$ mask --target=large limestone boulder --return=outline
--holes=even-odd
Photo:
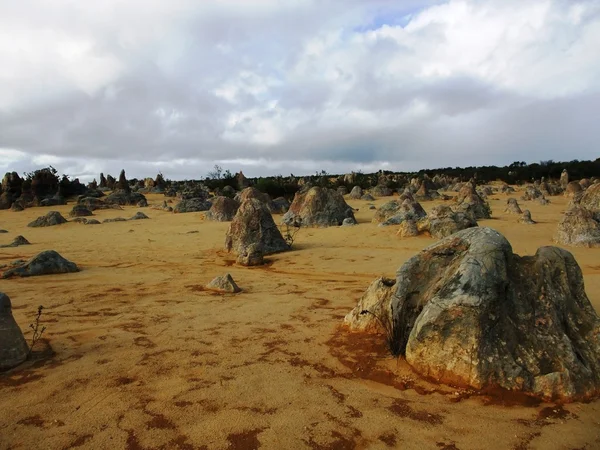
[[[360,299],[357,306],[344,319],[344,323],[356,331],[371,331],[375,332],[381,329],[382,326],[388,328],[392,327],[390,309],[396,281],[397,280],[381,277],[374,280]],[[363,312],[368,310],[368,313]]]
[[[38,217],[35,221],[31,222],[26,226],[31,227],[45,227],[58,225],[63,224],[68,222],[59,212],[55,211],[50,211],[44,216]]]
[[[429,247],[410,259],[398,270],[391,300],[385,290],[378,303],[371,298],[367,306],[363,300],[345,319],[350,329],[368,329],[380,322],[392,324],[389,335],[390,349],[403,355],[416,372],[442,382],[479,389],[496,388],[517,391],[547,399],[566,401],[591,398],[600,394],[600,320],[585,293],[582,272],[571,253],[556,247],[542,247],[532,256],[521,257],[513,253],[509,242],[494,229],[480,227],[461,231]],[[370,314],[359,314],[367,308],[379,312],[379,321]]]
[[[262,203],[270,210],[271,197],[268,194],[264,193],[253,187],[248,187],[239,192],[235,196],[235,200],[241,204],[248,199],[257,199]]]
[[[5,294],[0,291],[0,371],[8,370],[22,363],[28,356],[29,350],[23,334],[12,314],[10,298]]]
[[[455,199],[458,208],[457,209],[465,213],[472,214],[475,219],[487,219],[491,218],[491,210],[488,203],[483,200],[476,190],[474,182],[468,182],[463,185]]]
[[[88,209],[85,205],[81,204],[75,204],[69,214],[70,217],[86,217],[91,216],[93,215],[92,211]]]
[[[282,236],[266,206],[257,199],[249,198],[242,203],[239,208],[229,227],[226,236],[225,246],[228,251],[233,251],[238,255],[255,255],[256,253],[269,254],[286,251],[290,248]]]
[[[361,187],[359,186],[354,186],[351,191],[349,195],[349,198],[354,199],[361,199],[363,195],[363,191]]]
[[[107,204],[117,205],[121,206],[128,205],[133,206],[144,207],[148,206],[147,200],[145,196],[141,193],[128,191],[124,190],[115,190],[109,195],[105,198],[104,202]]]
[[[437,239],[441,239],[464,229],[478,226],[477,222],[473,215],[458,211],[453,211],[448,205],[438,205],[432,209],[426,219],[422,220],[419,224],[420,231],[427,231],[433,237]]]
[[[583,192],[583,190],[580,184],[576,181],[573,181],[568,183],[564,192],[564,195],[568,197],[575,197]]]
[[[69,261],[53,250],[48,250],[40,253],[32,258],[28,261],[16,267],[6,270],[3,274],[2,278],[9,278],[14,276],[23,277],[69,273],[80,271],[78,267],[75,263]]]
[[[209,210],[206,214],[206,218],[210,220],[224,222],[232,221],[240,205],[236,200],[224,196],[220,196],[213,199],[212,204]]]
[[[177,204],[173,210],[174,213],[184,213],[199,212],[206,211],[210,209],[212,205],[210,201],[202,198],[192,198],[188,199],[183,199]]]
[[[393,190],[388,187],[384,185],[377,185],[371,189],[371,194],[375,197],[379,197],[392,196],[393,194]]]
[[[322,227],[333,226],[341,226],[345,218],[355,219],[352,208],[346,203],[343,197],[336,190],[316,186],[306,190],[302,190],[296,193],[288,212],[282,218],[283,223],[292,226],[318,226]]]
[[[558,243],[571,246],[594,247],[600,246],[600,213],[594,214],[589,210],[578,205],[575,205],[566,211],[558,225],[557,231],[554,240]]]

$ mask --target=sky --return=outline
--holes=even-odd
[[[452,0],[448,1],[386,0],[104,0],[97,2],[74,0],[0,0],[0,173],[14,170],[20,173],[52,165],[61,172],[88,182],[102,172],[116,175],[123,167],[131,179],[162,174],[169,179],[200,179],[216,165],[251,176],[327,173],[372,172],[379,170],[414,171],[424,168],[509,164],[514,161],[593,159],[600,158],[600,0]]]

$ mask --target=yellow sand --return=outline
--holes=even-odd
[[[46,228],[27,228],[25,224],[46,213],[48,208],[32,208],[22,212],[0,211],[0,227],[11,231],[0,235],[0,244],[8,243],[20,233],[34,245],[0,250],[0,264],[31,256],[51,248],[83,268],[79,273],[0,281],[0,289],[12,298],[14,316],[27,336],[38,305],[44,305],[45,342],[37,346],[36,361],[0,376],[0,448],[196,448],[343,449],[348,448],[457,449],[600,449],[600,402],[529,406],[510,404],[420,380],[403,361],[389,358],[380,337],[351,336],[337,326],[376,276],[392,277],[404,261],[435,240],[425,237],[399,239],[395,227],[378,227],[370,222],[374,213],[364,201],[348,201],[357,211],[358,226],[302,230],[296,237],[294,251],[269,257],[270,265],[250,269],[233,265],[234,256],[222,251],[227,224],[204,221],[202,213],[176,214],[144,208],[149,220],[86,226],[75,223]],[[503,214],[506,195],[492,195],[493,219],[479,222],[505,234],[518,254],[533,254],[539,246],[549,245],[568,199],[553,196],[549,207],[519,200],[522,209],[530,209],[536,225],[518,224],[516,216]],[[600,310],[600,249],[570,248],[583,270],[589,300]],[[213,277],[230,272],[244,292],[234,295],[220,295],[202,289]],[[98,211],[95,218],[130,217],[140,208],[128,207],[123,210]],[[149,196],[149,203],[162,203],[163,196]],[[72,205],[54,208],[66,216]],[[428,211],[438,202],[424,202]],[[390,198],[377,199],[378,207]]]

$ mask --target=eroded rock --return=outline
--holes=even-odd
[[[320,227],[335,226],[340,226],[346,217],[355,221],[352,208],[346,203],[342,195],[332,189],[317,187],[313,187],[309,189],[297,192],[291,205],[288,211],[282,218],[282,223],[292,226],[300,226],[307,227],[316,226]]]
[[[38,217],[35,221],[31,222],[26,226],[31,227],[45,227],[58,225],[63,224],[68,222],[59,212],[55,211],[50,211],[44,216]]]
[[[495,230],[483,227],[463,230],[429,247],[410,259],[398,271],[391,301],[385,290],[365,306],[363,300],[345,319],[350,328],[367,329],[378,324],[370,314],[358,315],[366,307],[378,311],[382,321],[393,324],[392,336],[399,354],[404,354],[408,363],[420,374],[446,383],[478,389],[495,388],[517,391],[547,399],[568,401],[595,397],[600,394],[600,320],[585,293],[582,273],[571,253],[558,247],[542,247],[532,256],[521,257],[513,253],[509,242]]]
[[[236,293],[241,292],[241,290],[235,282],[230,274],[228,274],[214,278],[205,288],[221,292]]]
[[[64,258],[57,252],[53,250],[48,250],[40,253],[28,261],[16,267],[6,270],[3,274],[2,278],[8,278],[16,276],[20,277],[24,277],[77,272],[80,270],[75,263],[71,262]]]
[[[10,298],[4,293],[0,292],[0,371],[7,370],[17,366],[27,359],[29,349],[22,332],[15,320],[12,314],[12,309]]]
[[[257,246],[262,254],[266,255],[289,250],[289,246],[283,238],[270,213],[266,206],[257,199],[249,198],[242,203],[232,221],[227,232],[225,246],[228,251],[233,251],[239,255],[248,254],[248,250]]]

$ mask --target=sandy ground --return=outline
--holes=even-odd
[[[483,396],[420,380],[403,361],[388,357],[381,336],[352,335],[339,328],[343,318],[376,276],[393,277],[400,264],[435,240],[425,237],[400,239],[394,227],[378,227],[370,222],[374,213],[364,201],[348,201],[357,209],[358,227],[301,230],[291,252],[269,257],[269,265],[249,269],[234,265],[234,256],[222,251],[227,224],[205,221],[202,213],[176,214],[144,208],[150,220],[86,226],[74,222],[49,228],[26,228],[26,224],[49,210],[36,207],[22,212],[0,211],[1,244],[8,243],[20,233],[34,245],[0,250],[0,265],[52,248],[82,267],[81,273],[0,281],[0,289],[12,298],[14,316],[24,331],[33,320],[38,305],[44,305],[45,341],[37,347],[34,360],[0,377],[0,449],[10,448],[221,449],[230,448],[311,449],[596,449],[600,448],[600,401],[559,406]],[[529,208],[537,225],[518,224],[515,216],[503,214],[506,195],[493,195],[491,201],[494,219],[479,222],[505,234],[518,254],[533,254],[539,246],[550,245],[558,221],[568,202],[564,197],[551,197],[551,206],[519,201],[523,209]],[[584,272],[587,295],[600,312],[600,249],[571,249]],[[244,292],[222,296],[202,289],[213,277],[230,272]],[[139,208],[99,211],[96,218],[131,217]],[[66,216],[72,205],[54,207]],[[161,203],[163,196],[149,196],[149,203]],[[437,202],[424,202],[429,211]]]

